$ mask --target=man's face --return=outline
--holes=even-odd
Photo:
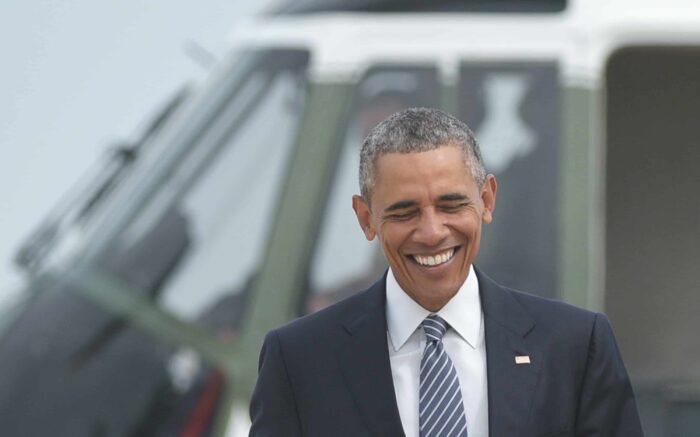
[[[463,150],[447,144],[431,151],[405,154],[392,153],[381,156],[375,165],[375,183],[371,197],[371,207],[359,196],[353,197],[353,207],[367,239],[372,240],[378,235],[385,255],[399,283],[409,296],[426,309],[436,312],[454,296],[466,279],[470,266],[478,253],[482,222],[491,223],[497,189],[495,178],[489,174],[483,187],[479,188],[465,164]]]

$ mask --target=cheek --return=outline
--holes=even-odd
[[[481,221],[476,221],[471,224],[468,228],[465,228],[466,237],[468,241],[468,245],[467,256],[472,261],[478,251],[480,246],[481,232]]]
[[[467,238],[470,242],[480,234],[481,228],[481,220],[477,215],[473,214],[469,214],[468,216],[464,217],[455,225],[455,229],[462,235]]]
[[[403,243],[406,241],[410,233],[395,223],[385,224],[381,229],[379,236],[382,246],[387,257],[398,259],[402,259],[401,251]]]

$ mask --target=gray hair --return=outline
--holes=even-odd
[[[486,172],[477,141],[473,133],[467,125],[451,115],[437,109],[429,108],[410,108],[391,115],[372,129],[362,144],[360,155],[359,177],[361,196],[369,204],[375,181],[375,169],[378,158],[385,154],[392,153],[412,153],[430,151],[446,145],[457,146],[463,150],[466,165],[478,186],[482,187],[486,178]]]

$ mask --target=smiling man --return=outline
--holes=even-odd
[[[482,226],[492,222],[498,185],[494,176],[486,174],[475,138],[467,126],[450,115],[435,109],[415,108],[396,113],[374,128],[362,145],[360,164],[360,196],[353,196],[353,208],[367,240],[378,238],[390,267],[385,276],[367,290],[322,311],[268,333],[260,358],[260,374],[251,403],[252,436],[480,436],[642,436],[632,389],[607,319],[602,315],[502,287],[472,266],[478,253]]]

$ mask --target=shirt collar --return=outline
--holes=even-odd
[[[481,333],[481,320],[482,314],[479,293],[479,285],[474,270],[471,265],[467,278],[453,298],[437,313],[473,348],[477,347]],[[386,278],[386,288],[387,304],[386,313],[389,336],[394,350],[398,351],[431,312],[422,307],[403,291],[390,268]]]

